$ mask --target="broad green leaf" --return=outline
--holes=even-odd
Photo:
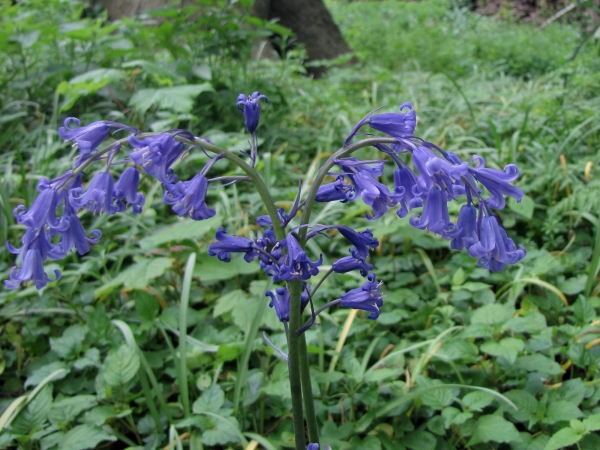
[[[582,418],[583,414],[579,408],[574,404],[564,400],[560,401],[555,401],[550,403],[547,408],[545,417],[543,419],[543,423],[552,424],[561,421],[568,421],[572,419]]]
[[[52,389],[51,385],[45,385],[11,423],[11,432],[22,435],[27,435],[41,429],[47,420],[48,414],[52,404]]]
[[[96,397],[88,395],[77,395],[72,397],[68,397],[54,402],[48,416],[49,420],[60,428],[63,428],[74,419],[83,411],[91,408],[97,405]]]
[[[364,376],[364,381],[369,382],[379,382],[385,379],[391,378],[398,379],[404,371],[399,368],[381,368],[376,370],[368,371]]]
[[[470,321],[473,323],[482,323],[490,325],[499,324],[504,322],[514,315],[515,310],[512,306],[494,303],[483,306],[475,310]]]
[[[142,114],[146,113],[150,108],[155,107],[159,110],[169,110],[174,112],[185,113],[190,113],[194,104],[194,99],[202,92],[212,91],[213,87],[210,83],[206,82],[198,85],[184,85],[172,87],[167,87],[155,89],[143,89],[135,93],[130,100],[130,105]]]
[[[73,365],[76,370],[82,370],[88,367],[100,367],[101,363],[100,362],[100,351],[96,348],[90,348],[85,351],[84,356],[76,360]]]
[[[517,338],[507,337],[498,342],[486,342],[480,346],[481,351],[497,357],[503,357],[508,360],[511,365],[515,363],[518,353],[524,349],[525,345],[523,341]]]
[[[600,414],[594,414],[589,416],[583,420],[583,423],[587,431],[595,431],[600,430]]]
[[[95,448],[100,442],[107,441],[117,441],[116,437],[109,434],[105,431],[99,428],[87,424],[83,424],[75,427],[68,432],[66,434],[61,444],[61,448],[72,450],[81,450]]]
[[[194,413],[210,412],[211,413],[218,414],[224,403],[225,397],[223,391],[219,385],[213,385],[202,392],[201,396],[193,403],[192,409]]]
[[[508,421],[499,415],[483,415],[477,421],[476,432],[469,444],[473,444],[477,442],[488,442],[492,441],[497,442],[507,442],[519,440],[519,434],[514,424]]]
[[[172,265],[171,258],[158,257],[157,258],[145,259],[137,262],[131,265],[110,281],[106,283],[95,291],[95,298],[108,294],[121,285],[132,288],[143,289],[147,287],[153,279],[163,275]]]
[[[469,412],[462,412],[457,408],[450,406],[442,409],[442,416],[445,422],[445,428],[450,428],[451,425],[460,425],[469,419],[473,417],[473,413]]]
[[[518,411],[512,408],[506,407],[505,409],[516,421],[523,422],[530,421],[537,410],[538,402],[536,398],[530,393],[524,390],[512,390],[505,393],[504,395],[518,407]]]
[[[484,408],[489,405],[494,401],[495,397],[488,393],[481,391],[474,391],[465,395],[462,400],[462,403],[464,407],[472,411],[476,411],[480,412]]]
[[[240,442],[240,433],[238,420],[233,417],[228,417],[221,420],[213,420],[213,428],[209,430],[205,430],[202,436],[202,442],[207,445],[211,446],[218,445],[223,445],[229,443],[236,443]]]
[[[434,450],[436,447],[437,441],[434,435],[426,431],[421,430],[417,430],[407,434],[403,439],[403,442],[406,447],[413,450]]]
[[[34,371],[27,379],[24,386],[26,388],[29,386],[36,386],[43,381],[46,377],[55,372],[62,369],[65,371],[54,379],[57,380],[64,378],[69,372],[65,363],[59,361],[55,361]]]
[[[81,351],[81,345],[87,332],[87,326],[75,324],[65,329],[62,336],[57,338],[50,338],[50,343],[52,350],[58,354],[62,359],[69,359],[75,357],[78,352]]]
[[[215,216],[209,219],[200,221],[195,221],[182,219],[174,224],[165,227],[159,228],[150,235],[143,238],[138,241],[138,245],[145,250],[150,250],[155,249],[163,244],[180,242],[187,239],[195,240],[199,240],[208,234],[212,230],[219,226],[222,222],[221,216]],[[214,256],[213,260],[218,259]]]
[[[199,256],[194,271],[194,276],[198,277],[204,282],[228,280],[234,278],[238,275],[245,274],[253,274],[260,270],[259,264],[255,261],[248,263],[244,260],[242,256],[233,254],[230,263],[223,262],[214,257],[205,254]]]
[[[134,378],[140,366],[140,360],[139,356],[134,349],[127,345],[122,344],[117,351],[108,355],[104,363],[104,379],[110,386],[118,386],[123,385]]]
[[[546,356],[539,354],[533,354],[535,355],[520,356],[517,361],[517,366],[527,371],[538,372],[553,375],[561,374],[563,371],[558,363]]]
[[[217,300],[213,309],[213,317],[218,317],[232,310],[237,307],[240,303],[248,301],[248,295],[245,291],[237,289],[229,292],[221,297]]]
[[[108,419],[116,417],[117,413],[115,409],[112,405],[102,405],[94,408],[86,412],[83,417],[83,422],[100,427],[103,426]]]
[[[505,322],[502,327],[503,330],[508,329],[516,333],[527,333],[531,334],[539,332],[547,326],[545,316],[537,311],[533,311],[526,316],[512,318]]]
[[[574,277],[569,278],[557,284],[557,288],[562,292],[567,295],[574,295],[579,293],[584,290],[587,279],[587,274],[581,274],[580,276]],[[593,312],[593,308],[591,311]]]
[[[580,441],[584,437],[571,428],[567,427],[560,430],[553,435],[549,440],[544,449],[545,450],[556,450],[564,448],[574,444]]]
[[[517,202],[513,197],[509,198],[507,203],[509,208],[513,211],[519,214],[527,219],[532,219],[535,206],[534,202],[528,195],[524,195],[521,201]]]
[[[441,409],[450,404],[454,400],[454,396],[451,388],[445,388],[439,387],[441,388],[429,390],[423,393],[420,397],[423,403],[424,404],[431,407],[435,409]]]
[[[157,299],[152,295],[144,291],[136,290],[133,295],[135,308],[139,316],[144,320],[153,320],[158,314],[160,308]]]

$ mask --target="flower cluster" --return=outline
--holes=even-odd
[[[485,160],[477,155],[472,158],[473,166],[461,161],[459,157],[415,136],[416,116],[411,104],[405,102],[396,113],[375,114],[377,110],[371,112],[354,127],[334,161],[339,170],[333,182],[319,187],[313,195],[316,202],[351,202],[359,198],[374,211],[366,216],[369,221],[378,219],[393,208],[401,219],[417,208],[408,221],[414,228],[430,231],[450,240],[452,249],[466,250],[480,265],[493,271],[502,270],[505,264],[515,264],[525,256],[525,249],[511,240],[492,210],[505,208],[505,195],[521,200],[524,192],[511,184],[520,175],[517,167],[511,164],[500,170],[485,167]],[[29,209],[19,205],[14,212],[17,222],[25,228],[20,249],[7,244],[8,250],[19,255],[20,266],[13,267],[5,284],[10,288],[16,288],[23,282],[33,281],[39,290],[52,280],[44,271],[44,261],[64,258],[73,249],[84,255],[100,238],[100,230],[86,232],[77,214],[84,209],[97,214],[113,214],[124,211],[129,205],[135,214],[141,214],[145,198],[138,190],[141,171],[162,183],[164,190],[163,200],[176,214],[200,221],[214,216],[216,212],[205,203],[208,187],[217,180],[224,184],[240,181],[240,177],[208,178],[208,171],[227,153],[184,130],[142,135],[135,129],[115,122],[101,121],[80,128],[78,119],[68,118],[58,132],[63,139],[72,141],[79,150],[73,169],[53,180],[41,179],[38,185],[39,194]],[[378,318],[382,300],[379,283],[368,260],[369,252],[379,244],[369,229],[361,232],[346,226],[336,225],[305,224],[286,231],[284,237],[277,236],[270,216],[260,216],[256,223],[264,230],[252,239],[228,234],[225,228],[220,228],[207,253],[229,263],[232,253],[242,253],[247,263],[257,260],[262,270],[276,283],[289,283],[297,279],[302,285],[301,309],[311,303],[312,320],[315,316],[312,298],[324,278],[311,291],[311,280],[318,275],[323,262],[322,254],[316,259],[305,252],[305,243],[311,239],[338,233],[350,243],[348,254],[334,261],[324,277],[334,273],[359,272],[369,280],[330,303],[367,311],[371,319]],[[373,145],[396,166],[392,186],[383,183],[384,160],[361,160],[351,156],[352,141],[365,125],[388,137]],[[246,128],[250,135],[250,171],[256,163],[258,143],[256,133],[260,116],[260,100],[267,102],[267,97],[256,92],[249,96],[240,94],[236,106],[243,112]],[[179,181],[173,165],[193,147],[210,147],[215,154],[198,174],[186,181]],[[287,286],[280,286],[266,293],[279,319],[285,323],[290,320],[290,294]],[[288,211],[277,210],[278,229],[286,230],[305,204],[299,191],[293,207]],[[450,219],[448,202],[466,198],[455,223]],[[102,169],[84,186],[85,170],[94,163],[102,163]],[[129,132],[128,136],[100,149],[111,132]],[[118,164],[127,165],[116,181],[111,171]],[[115,163],[115,155],[122,151],[128,152],[127,157]]]
[[[526,253],[523,246],[517,246],[508,236],[492,209],[502,209],[506,206],[505,196],[510,196],[521,202],[523,191],[509,183],[518,179],[519,171],[513,163],[501,170],[486,168],[484,159],[476,154],[472,159],[474,167],[464,162],[456,155],[414,136],[416,118],[411,103],[405,103],[399,108],[408,112],[368,115],[357,124],[346,141],[347,147],[361,128],[366,125],[396,140],[391,146],[376,143],[375,147],[392,160],[396,167],[393,177],[393,186],[389,187],[377,180],[383,173],[383,161],[361,161],[352,157],[336,159],[335,164],[342,170],[334,182],[320,187],[315,198],[319,202],[341,201],[346,202],[360,198],[373,209],[373,215],[366,215],[367,219],[372,220],[379,218],[391,208],[397,207],[397,216],[404,217],[415,208],[422,208],[420,213],[410,216],[409,221],[414,228],[430,231],[452,241],[451,247],[458,250],[466,249],[471,256],[477,257],[479,265],[493,271],[502,270],[507,263],[514,264],[524,258]],[[448,211],[448,203],[464,196],[466,201],[455,224],[451,221]],[[405,155],[411,159],[414,170],[402,159]]]

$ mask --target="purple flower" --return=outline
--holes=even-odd
[[[354,248],[350,250],[353,256],[358,259],[365,260],[369,254],[369,249],[374,249],[379,245],[379,241],[373,238],[372,232],[368,229],[363,232],[358,232],[346,226],[334,226],[350,243],[354,245]]]
[[[88,209],[90,212],[100,214],[105,213],[114,214],[123,210],[120,206],[113,203],[114,195],[114,183],[112,175],[107,170],[96,174],[83,194],[81,192],[83,188],[77,188],[69,191],[69,199],[71,204],[77,209]]]
[[[265,292],[265,296],[269,296],[271,300],[269,304],[270,307],[274,307],[278,318],[282,322],[289,322],[290,316],[290,296],[287,288],[282,287],[278,287],[275,294],[271,291]]]
[[[414,208],[422,206],[422,201],[420,197],[414,193],[418,190],[417,183],[417,178],[410,168],[403,166],[396,169],[394,173],[394,180],[395,192],[402,192],[403,194],[402,198],[399,202],[401,206],[397,211],[397,215],[402,218],[408,214],[408,211]]]
[[[164,202],[173,206],[173,210],[180,216],[188,215],[194,220],[203,220],[214,216],[217,213],[206,205],[205,200],[208,186],[208,182],[206,178],[203,174],[198,174],[190,180],[185,182],[178,182],[173,185],[169,185],[163,197]]]
[[[351,290],[343,295],[341,298],[341,306],[345,308],[359,309],[372,313],[367,317],[374,320],[378,318],[379,314],[379,310],[383,303],[383,298],[380,289],[381,283],[377,283],[374,272],[368,275],[368,281],[362,287]]]
[[[485,168],[485,160],[480,156],[474,155],[472,161],[477,163],[477,167],[469,168],[469,172],[476,178],[478,182],[485,186],[492,196],[485,201],[490,207],[498,209],[504,209],[506,202],[504,196],[508,195],[520,202],[523,197],[523,191],[519,188],[508,183],[516,180],[519,175],[519,171],[515,164],[510,164],[504,167],[504,171],[489,168]]]
[[[347,147],[349,143],[354,137],[360,128],[367,124],[373,129],[384,133],[392,137],[407,137],[412,136],[416,127],[416,113],[413,109],[412,104],[407,102],[400,106],[400,111],[406,108],[410,110],[406,113],[388,113],[372,115],[373,113],[382,108],[377,108],[365,116],[353,129],[343,145]]]
[[[210,244],[208,248],[208,254],[211,256],[217,256],[219,260],[226,262],[230,262],[230,253],[245,253],[244,259],[248,262],[251,262],[256,256],[257,252],[253,248],[253,241],[249,239],[241,237],[227,235],[225,228],[219,228],[216,234],[217,241]]]
[[[260,92],[255,92],[249,96],[242,94],[238,96],[237,106],[244,114],[246,128],[248,132],[253,133],[255,132],[259,122],[260,114],[260,99],[263,99],[268,104],[268,100],[265,95],[261,95]]]
[[[347,256],[337,260],[332,264],[332,268],[334,272],[339,273],[346,273],[355,270],[360,270],[361,276],[366,276],[369,271],[373,269],[372,265],[363,260],[355,258],[354,256]]]
[[[137,150],[130,152],[130,157],[137,165],[141,165],[148,174],[153,176],[163,183],[174,183],[177,178],[170,166],[183,154],[185,147],[183,143],[175,140],[171,135],[165,134],[161,134],[140,140],[133,136],[129,137],[129,144]]]
[[[139,214],[142,212],[142,208],[145,202],[145,198],[143,194],[138,192],[137,191],[139,185],[140,173],[135,167],[128,167],[122,173],[114,186],[114,196],[117,200],[121,200],[125,199],[130,206],[131,204],[134,214]]]
[[[65,256],[73,248],[75,248],[78,254],[83,255],[90,251],[90,246],[98,243],[102,234],[100,230],[92,230],[91,235],[87,236],[82,224],[76,214],[66,214],[64,217],[65,222],[68,224],[68,228],[60,233],[51,233],[54,234],[60,234],[61,238],[60,242],[56,246],[60,252],[60,256],[52,259],[59,259]],[[54,252],[54,254],[59,255],[58,251]]]
[[[417,229],[427,229],[432,232],[443,235],[451,229],[452,223],[450,222],[447,205],[447,201],[444,192],[439,189],[433,189],[426,194],[422,215],[414,215],[409,220],[410,224]]]
[[[487,216],[482,218],[479,233],[479,241],[469,247],[468,252],[470,256],[479,257],[478,264],[479,265],[492,271],[501,271],[506,263],[515,264],[526,256],[525,248],[521,245],[517,248],[513,240],[508,237],[504,228],[500,226],[496,218],[492,216]]]
[[[345,177],[341,175],[337,177],[335,182],[323,185],[319,187],[315,196],[315,201],[318,202],[342,201],[344,203],[348,201],[348,198],[352,196],[354,189],[351,185],[343,182]]]
[[[451,244],[451,248],[457,250],[467,249],[474,244],[479,241],[477,230],[477,210],[472,204],[467,204],[462,206],[459,213],[457,222],[454,228],[446,233],[446,236],[452,239]]]
[[[42,190],[27,211],[23,205],[19,205],[12,211],[18,223],[25,225],[32,228],[39,228],[47,224],[55,227],[59,227],[59,222],[56,217],[56,211],[64,197],[55,190],[51,188],[47,188]]]
[[[430,149],[422,145],[416,147],[412,153],[412,159],[414,164],[420,175],[417,180],[419,186],[424,192],[432,189],[434,184],[445,191],[453,198],[464,193],[464,187],[462,184],[461,177],[467,174],[469,169],[467,163],[454,164],[443,159],[438,156]]]
[[[20,269],[16,266],[11,269],[9,273],[9,280],[5,280],[4,283],[7,288],[14,289],[19,287],[20,283],[33,281],[38,290],[46,286],[48,282],[59,280],[61,274],[59,270],[55,270],[55,280],[51,280],[45,272],[43,265],[46,260],[50,257],[54,259],[53,255],[59,257],[63,256],[50,241],[47,232],[42,228],[37,229],[33,228],[28,228],[22,239],[22,246],[19,250],[7,242],[7,248],[10,253],[16,254],[20,254],[22,259],[22,265]]]
[[[319,444],[311,443],[307,446],[307,450],[319,450]]]
[[[60,127],[58,131],[61,138],[66,141],[73,140],[80,150],[80,155],[75,165],[78,166],[92,154],[97,148],[109,135],[111,128],[115,128],[115,132],[126,130],[136,133],[140,132],[136,129],[116,122],[108,121],[97,121],[83,127],[78,127],[81,123],[77,118],[69,117],[64,122],[64,127]],[[72,121],[77,127],[71,128]]]
[[[287,256],[285,265],[281,266],[280,271],[280,277],[286,281],[290,281],[295,278],[305,281],[319,273],[318,266],[322,264],[322,254],[317,262],[311,262],[293,235],[289,234],[287,238],[288,255]]]

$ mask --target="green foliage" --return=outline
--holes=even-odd
[[[450,251],[447,242],[419,232],[393,214],[376,223],[366,222],[361,204],[331,204],[314,212],[314,222],[336,221],[360,229],[370,227],[383,246],[371,260],[384,283],[385,301],[378,322],[368,321],[361,312],[353,321],[344,345],[335,350],[349,311],[332,310],[306,334],[322,441],[337,449],[513,448],[518,449],[599,448],[600,410],[597,265],[598,169],[598,41],[592,38],[574,61],[569,60],[580,41],[576,27],[554,24],[537,33],[532,26],[501,22],[451,7],[446,1],[327,3],[362,63],[348,68],[331,68],[327,78],[317,81],[304,78],[300,49],[289,49],[281,61],[251,61],[250,46],[256,37],[291,36],[282,26],[244,17],[245,9],[208,2],[178,10],[169,8],[110,24],[104,15],[75,1],[30,1],[1,7],[0,52],[7,70],[0,72],[0,232],[15,244],[23,231],[13,220],[12,209],[19,203],[31,204],[38,177],[58,175],[69,167],[75,151],[59,141],[55,128],[70,114],[87,122],[102,118],[156,130],[185,127],[229,149],[246,150],[248,137],[234,103],[239,93],[260,90],[269,96],[259,131],[261,156],[258,168],[285,208],[293,203],[298,180],[305,191],[323,158],[340,145],[351,126],[373,107],[413,101],[419,114],[418,134],[467,159],[477,153],[496,168],[515,161],[523,172],[519,184],[527,193],[522,203],[511,202],[500,218],[516,242],[527,244],[528,255],[521,265],[496,275],[478,267],[468,255]],[[265,304],[266,283],[258,277],[259,267],[236,258],[225,264],[205,254],[219,225],[251,237],[256,217],[264,213],[256,194],[242,184],[208,194],[217,217],[198,223],[176,219],[162,203],[160,187],[146,182],[147,203],[141,216],[83,217],[87,227],[103,229],[103,239],[86,255],[73,255],[62,261],[63,279],[38,295],[33,288],[0,292],[0,426],[0,447],[85,449],[109,445],[162,448],[178,435],[206,448],[246,448],[251,439],[266,448],[287,448],[292,443],[287,365],[259,338],[264,330],[275,345],[287,352],[284,328]],[[347,275],[325,281],[315,307],[357,286],[357,278]],[[310,249],[327,259],[346,253],[346,245],[333,234]],[[183,177],[194,175],[207,158],[199,151],[178,164]],[[4,279],[14,260],[5,251],[0,258],[0,271]],[[183,283],[186,261],[194,252],[198,259],[188,274],[189,290]],[[180,309],[183,292],[189,292],[189,308]],[[239,174],[223,164],[222,175]]]

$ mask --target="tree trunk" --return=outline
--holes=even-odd
[[[305,45],[310,61],[334,59],[342,55],[352,52],[322,0],[256,0],[254,8],[254,15],[262,19],[279,19],[278,23],[293,31],[296,35],[299,41]],[[308,67],[308,71],[317,77],[325,73],[327,67],[321,66]]]

